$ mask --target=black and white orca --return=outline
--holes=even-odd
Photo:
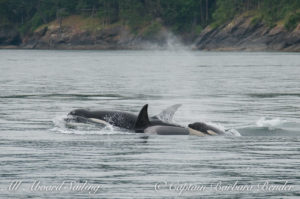
[[[135,130],[135,125],[137,121],[138,117],[136,114],[128,112],[114,111],[99,110],[93,111],[86,109],[78,109],[71,111],[68,115],[73,117],[67,119],[71,120],[76,120],[74,121],[79,122],[90,123],[88,122],[106,125],[110,124],[111,125],[122,128],[131,130]],[[171,122],[173,119],[174,115],[177,110],[181,105],[182,104],[176,104],[171,106],[164,110],[159,114],[150,118],[151,123],[154,125],[170,125],[172,126]],[[149,105],[145,105],[144,107],[146,106],[147,107]],[[147,112],[147,116],[148,118],[148,114]]]
[[[225,133],[226,132],[213,126],[205,123],[203,122],[195,122],[197,123],[189,124],[188,127],[190,134],[201,136],[205,136],[210,135],[214,136],[215,135],[224,135]]]

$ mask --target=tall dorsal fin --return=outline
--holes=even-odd
[[[146,127],[150,125],[150,121],[148,115],[148,104],[145,104],[139,113],[139,114],[135,123],[135,124],[134,128],[136,132],[143,132],[143,131]]]
[[[157,119],[156,118],[161,120],[165,122],[171,123],[173,120],[173,118],[175,113],[178,109],[178,108],[182,106],[182,104],[177,104],[173,105],[169,107],[164,110],[159,114],[151,118]]]

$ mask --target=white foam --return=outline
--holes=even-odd
[[[225,131],[225,134],[231,136],[241,136],[241,134],[235,129],[229,129]]]
[[[125,133],[118,128],[116,128],[109,124],[101,126],[97,125],[93,125],[92,123],[81,123],[69,121],[67,122],[65,119],[69,118],[65,116],[58,116],[54,118],[53,119],[54,128],[50,130],[56,132],[66,134],[90,135],[95,134],[103,135],[116,134],[123,134]]]
[[[207,124],[212,126],[216,128],[221,130],[221,131],[225,132],[225,135],[228,136],[241,136],[241,134],[235,129],[227,129],[222,125],[218,123],[207,122]]]
[[[262,117],[257,121],[256,122],[257,127],[266,127],[270,130],[274,130],[280,126],[287,121],[283,120],[279,119],[281,118],[270,118]]]

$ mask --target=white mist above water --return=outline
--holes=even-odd
[[[144,50],[160,51],[177,52],[186,52],[190,50],[191,50],[191,46],[185,45],[176,35],[169,31],[166,31],[162,34],[165,36],[163,36],[164,38],[160,44],[156,42],[143,42],[141,45]]]

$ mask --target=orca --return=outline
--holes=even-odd
[[[190,124],[186,127],[171,123],[173,117],[177,109],[182,105],[176,104],[162,111],[159,115],[155,116],[149,118],[148,113],[148,104],[145,104],[137,116],[133,113],[117,111],[106,111],[102,110],[98,111],[91,111],[87,109],[78,109],[71,111],[68,115],[72,116],[75,121],[87,123],[90,122],[103,125],[111,125],[133,131],[137,133],[153,134],[164,135],[185,135],[208,136],[222,135],[226,133],[225,132],[211,125],[202,122],[198,122]],[[166,122],[161,120],[166,120]]]
[[[157,123],[150,120],[148,116],[148,105],[146,104],[141,110],[135,123],[134,128],[135,132],[138,133],[158,134],[161,135],[191,135],[204,136],[208,136],[221,135],[225,133],[221,130],[217,128],[202,122],[198,122],[191,124],[188,125],[188,128],[181,126],[173,124],[165,123]]]
[[[189,128],[190,133],[195,135],[202,136],[213,135],[211,136],[220,135],[224,135],[225,133],[226,132],[213,126],[205,123],[203,122],[197,122],[188,125],[188,130]]]
[[[138,116],[130,112],[112,111],[99,110],[93,111],[86,109],[75,109],[68,114],[68,116],[72,116],[72,118],[67,118],[67,121],[74,120],[77,122],[88,123],[93,123],[106,125],[109,124],[118,127],[131,130],[135,130],[135,125],[138,118]],[[181,105],[182,104],[176,104],[171,106],[164,110],[159,114],[150,118],[152,124],[159,125],[172,125],[171,122],[175,113],[177,110]],[[142,108],[146,107],[149,105],[146,105]],[[147,116],[148,118],[148,114],[147,112]]]

